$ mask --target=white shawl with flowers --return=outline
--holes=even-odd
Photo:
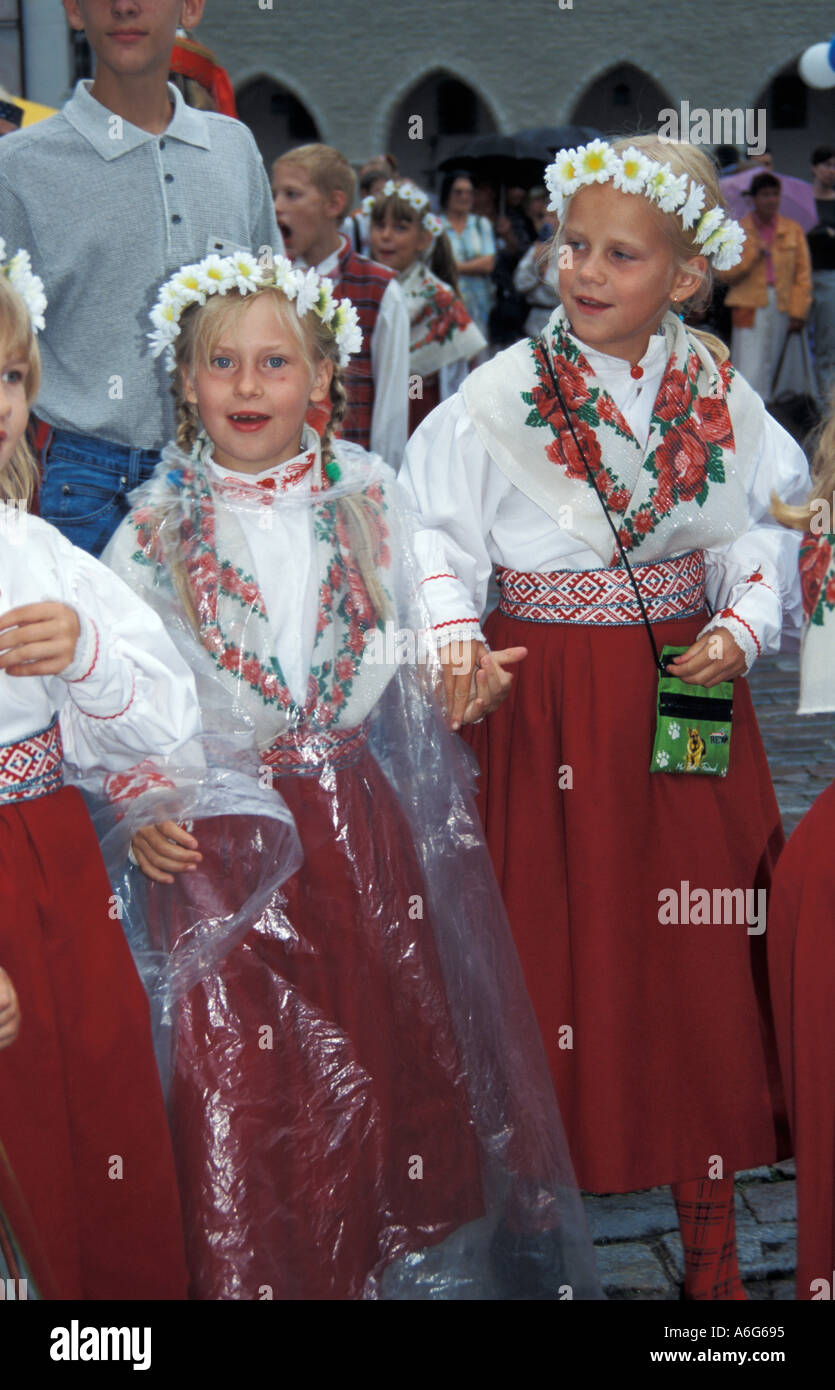
[[[241,475],[222,481],[209,467],[211,443],[201,434],[190,457],[171,444],[151,480],[134,495],[135,505],[108,548],[107,561],[153,608],[156,596],[176,599],[183,632],[193,641],[192,622],[183,603],[184,590],[199,627],[199,639],[234,704],[251,718],[261,748],[288,734],[298,741],[359,726],[372,710],[396,669],[369,642],[382,623],[357,560],[350,515],[342,504],[348,499],[361,502],[366,525],[365,564],[373,563],[379,587],[388,601],[392,559],[389,543],[387,476],[363,450],[339,440],[334,449],[339,477],[331,480],[322,467],[318,436],[306,430],[306,453],[279,469],[268,488]],[[239,515],[240,508],[253,508],[269,534],[271,511],[287,506],[309,512],[315,554],[310,583],[316,586],[317,621],[305,700],[294,700],[278,659],[262,591]]]
[[[473,372],[461,387],[466,407],[485,450],[508,479],[567,531],[597,553],[605,566],[620,562],[613,536],[560,407],[549,369],[549,359],[572,417],[575,434],[619,532],[624,548],[642,562],[728,543],[746,532],[749,522],[747,491],[765,410],[761,400],[728,363],[718,366],[705,348],[671,312],[661,324],[667,340],[668,362],[655,402],[646,448],[641,446],[571,334],[563,306],[556,308],[541,339],[523,340]]]
[[[420,261],[416,261],[398,280],[405,297],[410,323],[410,371],[423,376],[428,376],[451,364],[474,357],[486,346],[485,338],[470,316],[463,302],[445,282],[435,275]]]

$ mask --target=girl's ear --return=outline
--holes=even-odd
[[[674,279],[671,289],[671,297],[680,301],[689,298],[698,288],[702,281],[707,270],[707,260],[703,255],[689,259],[685,266],[677,270]]]
[[[188,403],[193,405],[197,405],[197,396],[194,377],[193,373],[183,366],[180,370],[181,389],[184,400]]]
[[[329,397],[334,371],[334,363],[329,359],[324,359],[317,366],[309,396],[310,402],[319,403],[324,401]]]

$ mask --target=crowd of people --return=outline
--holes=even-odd
[[[197,25],[204,0],[159,0],[135,29],[132,0],[63,0],[70,25],[85,30],[97,67],[56,116],[0,139],[0,897],[0,1271],[52,1299],[600,1298],[579,1194],[671,1185],[682,1237],[686,1299],[744,1300],[734,1225],[734,1172],[797,1155],[800,1207],[797,1298],[814,1298],[834,1259],[830,995],[834,969],[826,847],[835,805],[827,792],[787,846],[745,674],[802,628],[801,709],[835,709],[835,522],[835,425],[821,433],[815,465],[766,408],[787,336],[802,332],[814,298],[816,370],[827,384],[828,205],[835,202],[835,150],[813,155],[820,224],[807,238],[779,213],[780,178],[760,169],[742,226],[727,212],[714,160],[695,146],[642,135],[558,151],[540,186],[507,188],[498,216],[464,171],[451,171],[434,200],[384,156],[360,168],[323,143],[287,149],[266,173],[250,131],[219,109],[230,93],[198,50],[180,43],[184,81],[209,81],[214,99],[191,106],[169,78],[178,23]],[[720,285],[733,316],[731,349],[711,328]],[[767,932],[749,905],[770,898]]]

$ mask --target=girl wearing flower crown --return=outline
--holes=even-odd
[[[15,985],[20,1017],[16,1047],[0,1053],[0,1119],[3,1142],[20,1187],[14,1190],[4,1161],[0,1180],[17,1213],[28,1208],[38,1225],[39,1286],[59,1298],[185,1298],[186,1275],[177,1189],[168,1128],[152,1044],[148,1003],[127,946],[90,819],[78,788],[64,785],[65,766],[76,778],[124,770],[146,753],[168,753],[198,727],[193,682],[157,619],[107,569],[28,511],[38,476],[24,433],[41,372],[35,329],[42,326],[46,299],[24,251],[0,267],[0,934],[0,961]],[[8,1023],[0,986],[0,1044]],[[14,1213],[10,1225],[24,1238]]]
[[[439,219],[431,212],[427,195],[410,181],[388,181],[377,194],[367,197],[362,209],[370,218],[370,244],[372,258],[396,271],[406,299],[410,322],[410,377],[419,379],[421,395],[414,394],[410,385],[409,434],[439,402],[454,394],[467,374],[469,361],[486,346],[486,340],[470,316],[460,296],[453,253]]]
[[[782,1073],[787,1097],[796,1166],[798,1231],[796,1286],[797,1299],[832,1299],[835,1258],[835,1137],[831,1121],[835,1080],[835,1051],[832,1028],[832,1004],[835,973],[832,921],[833,884],[832,845],[835,816],[835,786],[833,782],[819,797],[794,831],[778,864],[769,908],[768,937],[770,978]],[[831,516],[835,500],[835,416],[830,412],[819,433],[813,466],[814,485],[809,501],[793,506],[774,500],[774,514],[786,525],[801,533],[800,572],[805,620],[801,650],[799,714],[819,714],[835,711],[835,525]]]
[[[762,990],[764,942],[741,922],[709,926],[702,909],[690,916],[690,888],[705,890],[714,913],[714,890],[765,888],[782,839],[779,815],[744,675],[761,652],[776,650],[784,618],[799,609],[795,541],[768,516],[772,487],[790,497],[804,490],[805,458],[731,366],[721,343],[686,328],[677,313],[708,298],[712,273],[738,258],[741,231],[724,213],[711,163],[690,145],[644,138],[562,152],[547,173],[559,224],[554,247],[562,300],[541,338],[522,341],[470,375],[458,396],[440,406],[411,440],[404,477],[424,519],[419,551],[433,564],[425,591],[437,632],[470,639],[470,667],[477,671],[487,644],[528,647],[507,702],[469,737],[482,769],[480,803],[489,843],[543,1035],[581,1187],[608,1194],[672,1182],[684,1241],[685,1293],[689,1298],[744,1298],[736,1261],[733,1218],[733,1170],[773,1160],[783,1153],[773,1040]],[[667,751],[651,764],[658,689],[656,657],[666,643],[681,650],[669,672],[691,686],[734,680],[733,737],[727,778],[697,774],[703,757],[691,756],[688,774],[669,772]],[[454,724],[471,694],[461,658],[458,673],[445,672]],[[479,620],[494,566],[502,599],[482,631]],[[692,737],[683,718],[670,726],[670,739]]]
[[[464,779],[416,663],[415,642],[425,642],[406,530],[391,470],[355,444],[332,438],[346,405],[341,369],[357,342],[356,311],[347,299],[334,303],[331,284],[280,259],[265,267],[246,255],[189,266],[164,287],[154,314],[156,349],[174,349],[178,436],[108,549],[107,561],[162,612],[199,675],[205,725],[211,693],[222,687],[221,719],[253,728],[265,778],[287,802],[299,829],[305,862],[284,886],[286,901],[270,897],[224,952],[178,995],[170,1104],[194,1297],[202,1298],[333,1298],[498,1295],[540,1249],[539,1284],[549,1271],[553,1290],[561,1251],[576,1242],[566,1278],[593,1292],[588,1247],[533,1022],[525,1024],[524,988]],[[211,823],[168,820],[135,834],[133,852],[148,881],[148,921],[161,952],[175,951],[185,930],[216,936],[223,926],[212,906],[219,882],[255,876],[263,867],[257,847],[222,857]],[[322,439],[304,422],[307,409],[330,400],[330,424]],[[486,700],[500,697],[499,671],[481,686]],[[466,1252],[453,1234],[474,1221]],[[494,1227],[498,1244],[473,1258]]]

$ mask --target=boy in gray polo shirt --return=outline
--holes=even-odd
[[[26,247],[45,286],[49,307],[46,331],[39,337],[44,371],[37,412],[49,430],[42,429],[43,476],[39,511],[73,541],[98,556],[127,509],[125,494],[151,474],[162,446],[173,434],[173,410],[165,368],[147,350],[148,317],[162,282],[181,266],[215,251],[222,256],[240,248],[283,250],[265,171],[251,133],[237,120],[189,108],[166,78],[178,21],[192,28],[200,19],[206,0],[63,0],[70,25],[84,30],[97,58],[94,83],[80,82],[61,112],[0,142],[0,234],[10,248]]]

